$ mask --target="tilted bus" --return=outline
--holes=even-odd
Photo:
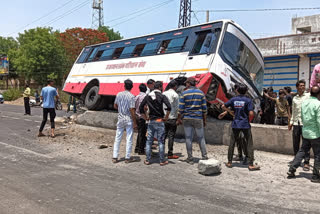
[[[221,112],[221,105],[235,95],[234,86],[237,82],[246,84],[249,88],[248,95],[253,99],[256,112],[259,107],[263,83],[264,68],[263,57],[255,44],[240,26],[230,20],[221,20],[208,23],[133,38],[103,43],[85,47],[74,64],[65,83],[63,91],[82,99],[89,110],[97,110],[107,107],[111,108],[117,93],[124,90],[124,80],[130,79],[135,83],[132,92],[136,96],[139,92],[139,84],[146,83],[148,79],[164,82],[164,88],[172,80],[176,80],[182,89],[187,77],[195,77],[198,82],[197,86],[205,93],[208,103],[209,114],[216,116]]]

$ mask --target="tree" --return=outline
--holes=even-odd
[[[48,78],[55,80],[58,85],[62,83],[62,79],[66,64],[66,59],[64,50],[61,43],[57,38],[58,32],[52,31],[52,28],[39,28],[27,30],[23,33],[19,35],[17,39],[20,45],[20,47],[16,50],[11,50],[9,53],[9,59],[11,58],[12,61],[17,73],[20,75],[24,76],[26,80],[35,80],[39,84],[45,84]]]
[[[73,29],[68,29],[64,32],[59,34],[58,37],[62,43],[67,57],[67,67],[70,69],[76,59],[81,52],[84,47],[90,45],[109,41],[107,36],[106,33],[97,30],[91,29],[75,28],[71,28]],[[66,78],[67,73],[68,75],[69,70],[65,75]]]
[[[8,38],[2,37],[0,35],[0,55],[7,55],[11,49],[17,49],[18,47],[18,43],[15,39],[11,37],[6,37]]]
[[[107,37],[108,35],[109,41],[111,41],[118,40],[123,39],[123,38],[118,31],[116,32],[111,28],[107,26],[102,26],[97,29],[100,31],[106,33]]]

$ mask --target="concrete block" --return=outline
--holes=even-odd
[[[214,159],[211,159],[207,160],[200,160],[198,166],[198,172],[201,174],[206,175],[210,175],[219,174],[221,171],[221,162],[218,160]]]
[[[113,112],[92,111],[91,111],[87,111],[84,113],[79,115],[77,118],[75,122],[78,124],[82,125],[98,127],[102,128],[115,129],[116,129],[117,119],[117,113]]]

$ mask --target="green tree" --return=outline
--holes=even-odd
[[[6,37],[8,38],[2,37],[0,35],[0,55],[7,55],[11,49],[17,49],[18,47],[18,43],[15,39],[11,37]]]
[[[116,32],[111,28],[107,26],[102,26],[97,29],[100,31],[106,33],[106,34],[109,39],[109,41],[111,41],[123,39],[123,38],[118,31]]]
[[[15,69],[18,74],[25,77],[26,80],[35,80],[39,84],[45,84],[48,78],[55,80],[58,85],[62,83],[63,74],[65,69],[66,59],[65,52],[60,41],[57,35],[60,33],[52,31],[52,28],[42,28],[38,27],[38,28],[27,30],[23,33],[19,35],[17,39],[20,45],[17,50],[11,50],[9,53],[9,60],[11,57]]]

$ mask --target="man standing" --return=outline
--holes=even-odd
[[[152,91],[154,90],[155,81],[153,79],[149,79],[147,82],[147,88],[148,86],[146,94],[148,94]]]
[[[168,90],[163,93],[168,99],[170,103],[171,107],[171,111],[169,115],[169,119],[165,122],[165,139],[168,138],[168,159],[177,159],[180,157],[178,156],[173,154],[173,147],[175,135],[177,128],[178,107],[179,105],[179,96],[176,92],[178,83],[174,80],[172,80],[169,84],[168,86],[169,90]]]
[[[239,95],[231,99],[221,107],[225,110],[230,112],[229,106],[235,115],[232,124],[232,129],[235,140],[231,140],[229,147],[228,156],[228,160],[227,167],[231,168],[232,166],[233,151],[234,145],[232,145],[235,141],[238,142],[240,141],[240,132],[244,133],[244,149],[248,155],[249,163],[248,169],[251,171],[255,170],[259,170],[260,168],[259,166],[252,164],[254,163],[254,159],[253,142],[252,138],[250,122],[254,117],[253,107],[252,100],[245,96],[248,89],[246,85],[240,83],[238,90]]]
[[[192,153],[192,146],[193,134],[195,130],[197,137],[201,152],[203,161],[208,159],[207,155],[206,146],[204,135],[204,128],[206,124],[207,105],[205,96],[203,92],[195,87],[196,85],[196,79],[190,76],[185,82],[187,89],[182,94],[180,98],[179,107],[178,123],[181,124],[183,123],[185,133],[186,143],[186,147],[188,156],[186,160],[187,163],[192,164],[194,163]]]
[[[276,124],[281,126],[282,125],[287,126],[288,124],[288,119],[290,115],[290,107],[287,100],[285,98],[285,93],[283,89],[280,89],[279,92],[279,99],[271,97],[268,94],[264,93],[264,97],[265,96],[269,99],[275,101],[277,109],[277,117]]]
[[[163,86],[162,82],[158,81],[154,85],[154,90],[147,95],[142,102],[140,106],[140,112],[142,116],[147,120],[145,112],[145,105],[147,105],[149,110],[149,117],[150,121],[148,125],[148,133],[146,145],[146,160],[143,162],[147,165],[150,165],[151,155],[151,146],[154,139],[155,134],[157,134],[159,146],[160,165],[163,166],[169,163],[165,161],[164,152],[165,148],[164,147],[165,128],[164,121],[167,121],[171,110],[171,106],[166,96],[162,95]],[[165,116],[163,109],[163,104],[165,104],[167,108],[167,112]]]
[[[275,116],[275,101],[271,100],[264,96],[263,95],[263,99],[261,103],[261,109],[260,116],[261,114],[261,119],[260,123],[263,124],[268,124],[272,125],[274,124]],[[273,97],[273,88],[271,87],[266,90],[263,92],[269,95],[269,97]]]
[[[138,133],[135,150],[135,153],[137,153],[140,155],[144,155],[145,153],[146,137],[147,127],[146,120],[141,116],[140,111],[139,109],[142,102],[146,95],[147,88],[145,84],[141,83],[139,86],[140,93],[135,97],[135,106],[138,129]]]
[[[57,92],[56,88],[53,87],[54,81],[52,80],[48,80],[47,83],[48,85],[42,89],[40,96],[40,97],[43,101],[43,118],[39,131],[38,137],[45,136],[42,132],[47,121],[48,114],[50,115],[51,129],[51,137],[54,138],[55,136],[54,131],[55,127],[55,123],[54,120],[56,115],[55,110],[55,96],[58,100],[59,98],[59,96]]]
[[[293,128],[292,136],[293,142],[294,157],[298,153],[300,146],[300,142],[302,135],[302,131],[303,123],[301,117],[301,108],[302,102],[310,97],[310,94],[305,92],[305,84],[306,84],[304,80],[301,80],[297,81],[296,86],[298,94],[293,98],[292,105],[292,113],[289,125],[288,124],[288,129],[289,131]],[[310,169],[309,163],[310,157],[310,152],[307,152],[305,155],[304,170],[307,171]]]
[[[286,87],[284,87],[284,91],[286,95],[285,98],[287,100],[290,107],[290,116],[292,113],[292,98],[293,100],[291,93],[292,90],[290,86]]]
[[[288,178],[295,177],[295,173],[296,169],[300,166],[301,162],[305,155],[308,151],[309,153],[311,146],[314,154],[314,166],[313,171],[312,182],[320,183],[320,176],[319,172],[320,166],[320,103],[319,98],[320,94],[320,90],[319,86],[313,86],[311,89],[311,97],[303,101],[301,109],[301,114],[303,125],[302,132],[303,138],[303,142],[301,147],[294,160],[292,165],[290,166],[288,174]]]
[[[131,154],[133,138],[133,129],[136,129],[137,125],[136,126],[135,109],[135,99],[134,95],[130,92],[133,87],[133,82],[128,79],[124,81],[124,85],[125,91],[118,93],[115,100],[114,104],[114,108],[118,110],[118,118],[117,127],[114,145],[113,156],[112,162],[117,164],[118,160],[119,150],[124,130],[126,130],[126,150],[125,163],[135,162],[135,160],[131,158]]]
[[[25,89],[23,94],[24,100],[25,114],[23,115],[31,115],[30,106],[29,100],[30,102],[31,89],[30,89],[28,84],[26,84],[26,89]]]

